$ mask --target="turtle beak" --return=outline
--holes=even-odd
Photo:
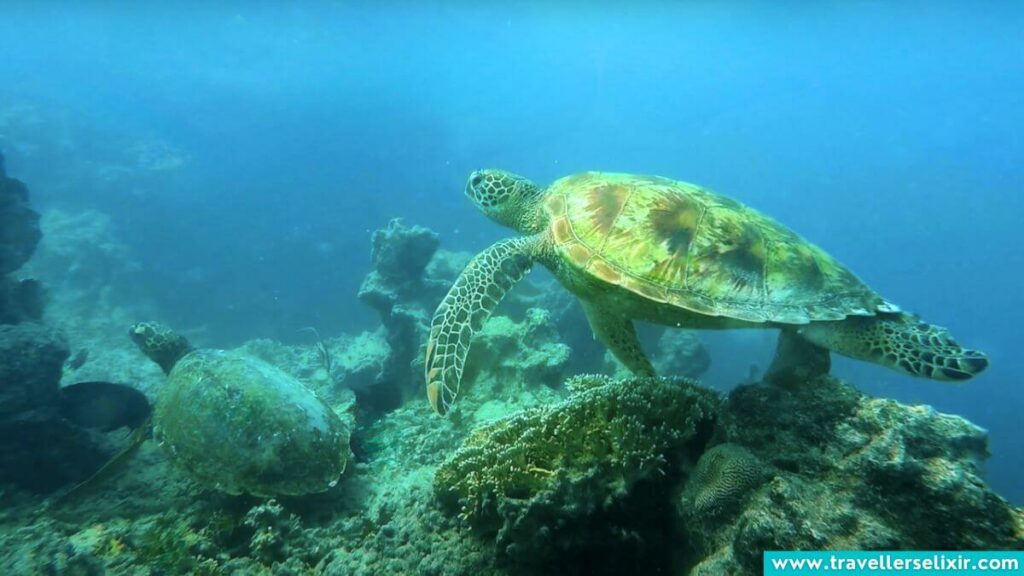
[[[479,189],[484,182],[484,176],[481,170],[477,170],[472,172],[467,182],[466,187],[464,192],[469,198],[475,202],[478,202],[480,198]]]

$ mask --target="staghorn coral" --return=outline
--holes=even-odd
[[[477,428],[449,460],[442,464],[435,475],[435,493],[446,508],[457,513],[482,534],[494,535],[498,556],[525,570],[539,569],[559,559],[582,570],[607,562],[619,566],[663,567],[668,559],[643,551],[667,535],[671,523],[663,501],[691,454],[701,451],[713,424],[717,395],[682,379],[639,379],[614,380],[601,376],[578,376],[566,382],[571,396],[557,404],[527,410]]]
[[[710,449],[701,456],[696,468],[691,475],[682,499],[685,514],[712,516],[734,511],[747,495],[765,481],[768,471],[762,462],[748,450],[736,444],[724,443]]]

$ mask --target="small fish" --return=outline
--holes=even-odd
[[[106,432],[126,426],[133,429],[137,428],[147,420],[151,412],[151,406],[145,395],[131,386],[106,382],[83,382],[70,385],[62,388],[59,406],[61,416],[73,423],[83,427],[96,429]]]

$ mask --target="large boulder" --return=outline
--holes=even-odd
[[[798,386],[745,385],[732,392],[720,411],[717,439],[727,441],[706,452],[698,469],[677,501],[681,536],[693,554],[694,574],[759,574],[763,550],[880,549],[967,550],[1024,549],[1024,515],[992,491],[983,480],[981,464],[988,455],[986,431],[959,417],[940,413],[927,406],[907,406],[891,400],[869,397],[826,375]]]
[[[57,330],[35,323],[27,322],[14,325],[0,325],[0,416],[31,410],[42,406],[55,405],[58,396],[63,365],[69,354],[68,344]]]

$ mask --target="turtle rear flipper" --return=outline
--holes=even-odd
[[[842,321],[813,323],[801,328],[799,334],[810,341],[842,355],[883,365],[910,375],[942,381],[959,382],[968,380],[984,371],[989,363],[987,356],[979,351],[965,348],[958,344],[946,330],[919,320],[914,316],[902,313],[884,313],[877,316],[865,317],[850,317]]]
[[[152,428],[151,418],[147,420],[135,430],[129,438],[127,445],[87,479],[74,486],[55,500],[56,506],[73,502],[92,493],[106,481],[117,474],[132,457],[145,440],[149,438]]]

